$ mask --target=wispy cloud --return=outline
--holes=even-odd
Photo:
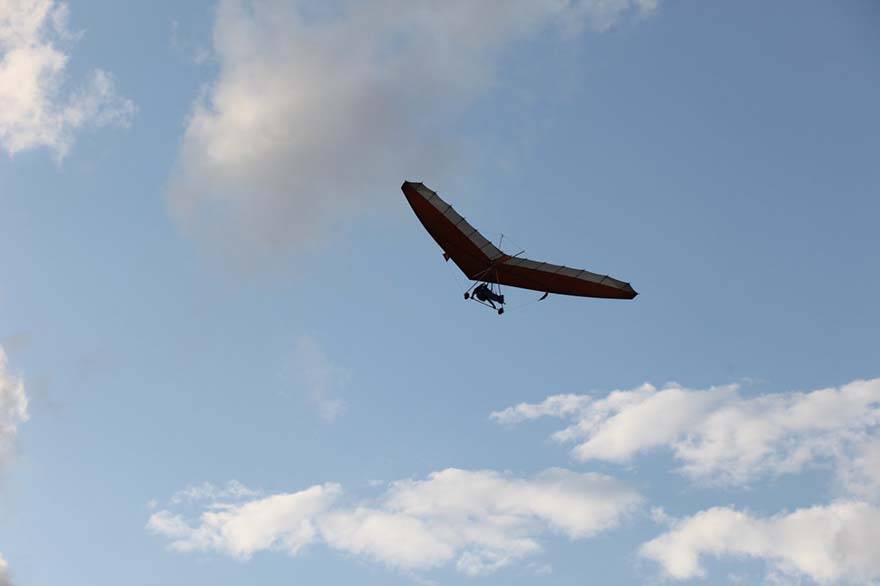
[[[349,375],[347,371],[333,363],[327,356],[315,340],[307,336],[302,336],[296,342],[293,358],[294,378],[303,385],[306,390],[308,398],[316,407],[322,419],[328,422],[333,422],[340,416],[346,406],[344,400],[338,396],[339,391],[348,383]]]
[[[245,560],[259,551],[274,550],[294,555],[310,543],[322,543],[336,550],[405,571],[423,571],[452,564],[459,572],[470,575],[489,573],[540,551],[539,535],[548,532],[560,533],[572,539],[582,539],[615,527],[643,501],[633,489],[608,476],[551,469],[530,478],[515,478],[489,470],[448,469],[433,473],[425,480],[404,480],[392,483],[379,500],[365,500],[352,506],[341,505],[342,488],[336,484],[317,485],[298,492],[272,495],[234,503],[220,500],[207,504],[194,522],[166,509],[152,515],[146,528],[170,540],[171,549],[183,552],[210,551]]]
[[[134,102],[117,95],[112,75],[100,69],[93,69],[84,82],[71,90],[66,87],[66,68],[71,55],[64,50],[74,44],[80,35],[68,29],[69,10],[66,3],[53,0],[3,0],[0,4],[0,146],[10,155],[27,150],[42,147],[50,149],[60,161],[73,145],[75,132],[90,126],[127,125],[135,112]]]
[[[877,544],[880,540],[880,508],[867,503],[845,501],[823,506],[805,508],[769,517],[756,517],[747,512],[728,508],[713,508],[675,522],[669,531],[643,545],[640,549],[640,554],[659,563],[666,575],[674,579],[689,580],[705,576],[706,572],[701,563],[703,556],[763,559],[770,565],[772,573],[798,578],[806,577],[823,584],[840,582],[870,584],[880,579],[880,558],[877,554]]]
[[[6,354],[2,346],[0,346],[0,471],[6,465],[13,451],[19,425],[28,420],[28,402],[23,379],[9,371]],[[12,582],[7,561],[0,554],[0,586],[12,586]]]
[[[874,462],[877,457],[877,427],[880,423],[880,379],[854,381],[841,387],[821,389],[810,392],[793,392],[744,397],[735,384],[701,390],[670,386],[660,389],[647,385],[631,390],[615,391],[602,398],[571,395],[555,395],[539,404],[522,404],[490,414],[499,423],[513,423],[544,416],[558,417],[571,421],[571,425],[553,434],[556,441],[577,443],[572,452],[576,459],[627,462],[638,454],[659,449],[671,450],[686,476],[702,481],[726,484],[746,484],[761,476],[795,473],[810,465],[826,462],[836,465],[846,490],[867,492],[880,488],[880,473],[867,472],[852,466],[855,457]]]
[[[217,78],[194,103],[169,189],[170,208],[183,225],[231,255],[252,259],[255,252],[278,253],[319,241],[333,224],[378,194],[396,188],[403,177],[434,176],[453,155],[457,143],[444,129],[452,126],[458,113],[491,86],[500,54],[513,42],[552,28],[567,34],[577,34],[586,27],[604,31],[628,13],[650,13],[656,3],[643,0],[522,0],[483,2],[448,0],[444,2],[380,0],[367,3],[348,0],[329,7],[324,3],[271,0],[220,0],[214,27],[212,55],[220,70]]]
[[[228,482],[223,486],[218,486],[210,482],[206,482],[196,485],[192,485],[176,493],[171,497],[170,502],[175,505],[205,501],[221,501],[239,500],[257,497],[261,494],[259,491],[252,490],[238,481],[233,480]]]
[[[22,378],[10,372],[5,351],[0,346],[0,468],[4,465],[11,456],[19,425],[28,420],[28,400],[25,390],[24,382]]]

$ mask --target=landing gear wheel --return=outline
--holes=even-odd
[[[467,300],[471,297],[470,296],[468,292],[465,292],[464,295],[464,299]]]
[[[498,315],[502,315],[504,313],[504,309],[503,308],[499,308],[497,311]]]

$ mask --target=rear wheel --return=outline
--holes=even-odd
[[[499,308],[497,311],[498,315],[502,315],[504,313],[504,309],[503,308]]]
[[[464,295],[464,299],[467,300],[471,297],[470,296],[469,293],[465,292]]]

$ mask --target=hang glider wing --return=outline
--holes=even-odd
[[[503,259],[505,255],[474,228],[447,203],[422,183],[403,182],[402,190],[416,215],[433,238],[469,279],[478,280],[489,268],[492,264]]]
[[[491,281],[504,285],[552,293],[586,297],[621,299],[632,299],[638,294],[629,284],[605,275],[596,274],[588,271],[521,258],[509,257],[497,265],[497,274]]]
[[[600,298],[631,299],[638,294],[629,284],[610,277],[582,270],[507,255],[485,238],[447,203],[422,183],[403,182],[402,190],[416,215],[447,256],[460,268],[469,279],[528,289],[548,293]]]

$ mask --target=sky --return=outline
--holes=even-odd
[[[0,585],[378,584],[880,584],[880,310],[880,163],[880,5],[871,0],[845,2],[648,0],[397,1],[209,0],[147,2],[0,0]],[[404,180],[423,181],[504,250],[621,278],[641,293],[634,301],[583,299],[507,289],[508,309],[501,317],[461,298],[469,283],[422,228],[399,189]]]

